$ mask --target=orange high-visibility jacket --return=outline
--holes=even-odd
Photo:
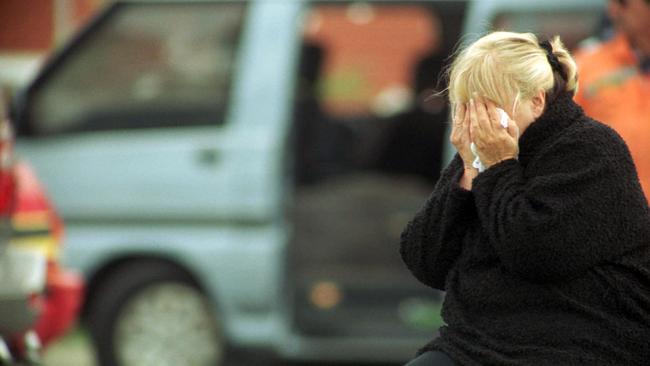
[[[622,137],[626,141],[636,165],[640,180],[646,196],[650,199],[650,74],[643,74],[638,67],[638,61],[627,40],[620,34],[610,40],[590,47],[584,48],[576,53],[575,58],[578,64],[579,90],[574,100],[584,108],[586,114],[614,128]]]

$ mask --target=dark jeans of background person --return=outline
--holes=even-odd
[[[428,351],[419,356],[408,363],[404,366],[458,366],[455,362],[444,353],[435,351]]]

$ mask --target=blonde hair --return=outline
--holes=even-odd
[[[467,103],[474,93],[487,98],[504,108],[512,104],[516,109],[517,101],[530,99],[540,90],[556,95],[563,90],[575,92],[577,88],[577,65],[557,35],[550,42],[553,54],[558,60],[566,79],[562,78],[558,72],[554,72],[548,59],[546,50],[541,47],[536,36],[531,33],[519,33],[498,31],[485,35],[460,52],[449,69],[449,84],[448,89],[450,103],[454,106],[459,103]]]

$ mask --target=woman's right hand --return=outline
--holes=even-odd
[[[464,168],[464,173],[459,182],[460,187],[471,191],[473,179],[478,175],[478,170],[474,168],[472,164],[475,157],[471,150],[470,118],[467,104],[457,104],[454,117],[450,140],[457,150],[463,162]]]
[[[457,150],[463,162],[465,169],[472,168],[472,164],[475,157],[471,150],[470,146],[472,142],[470,132],[470,122],[467,104],[457,104],[455,110],[453,121],[452,130],[450,136],[450,141]]]

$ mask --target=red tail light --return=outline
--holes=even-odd
[[[10,123],[6,115],[4,105],[0,106],[0,220],[10,219],[12,213],[15,205],[16,195],[16,183],[13,171],[14,157],[13,145],[14,141],[13,131]],[[3,98],[0,98],[0,103],[4,102]]]
[[[28,303],[30,308],[31,308],[39,313],[41,313],[43,309],[44,303],[44,299],[43,294],[37,293],[33,293],[35,294],[30,295],[28,299]]]

